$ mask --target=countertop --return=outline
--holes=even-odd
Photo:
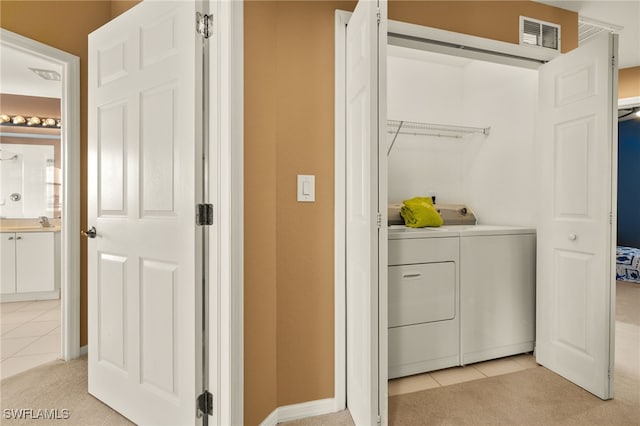
[[[39,226],[0,226],[0,233],[15,233],[20,232],[18,233],[33,232],[60,232],[61,228],[59,225],[53,226],[45,227]]]

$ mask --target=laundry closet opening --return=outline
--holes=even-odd
[[[336,389],[347,388],[346,402],[356,423],[387,422],[388,379],[535,351],[535,361],[604,400],[613,397],[614,314],[615,188],[617,130],[613,125],[617,102],[617,35],[604,34],[565,54],[387,20],[383,9],[360,2],[352,15],[336,14]],[[433,200],[445,221],[441,227],[408,228],[398,214],[398,202],[418,196]],[[426,41],[412,51],[391,44],[387,33],[403,34],[405,42]],[[341,357],[341,345],[346,345],[346,357]]]
[[[506,369],[514,371],[536,365],[531,355],[508,358],[497,368],[473,368],[457,371],[444,369],[533,352],[535,339],[536,218],[539,207],[535,137],[538,102],[538,67],[541,63],[512,55],[497,55],[456,46],[458,51],[483,58],[477,59],[432,51],[453,48],[443,43],[432,44],[390,34],[387,49],[387,66],[388,168],[388,342],[389,396],[485,377]],[[418,196],[431,198],[444,221],[441,227],[407,228],[399,212],[403,201]],[[506,60],[518,65],[505,65]]]

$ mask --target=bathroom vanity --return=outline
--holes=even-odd
[[[59,298],[60,280],[60,227],[41,228],[31,227],[14,227],[12,228],[3,228],[0,234],[0,257],[1,261],[0,284],[1,289],[0,298],[1,302],[8,302],[32,300],[55,299]]]

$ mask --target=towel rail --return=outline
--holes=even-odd
[[[396,141],[399,134],[419,136],[433,136],[459,139],[472,134],[481,134],[487,136],[490,134],[490,127],[477,127],[463,126],[440,124],[415,122],[396,120],[387,120],[388,134],[394,134],[392,142],[388,149],[387,156],[389,155]]]

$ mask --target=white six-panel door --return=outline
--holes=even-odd
[[[195,29],[197,2],[164,2],[146,1],[89,35],[89,81],[88,224],[96,227],[97,237],[88,240],[89,392],[137,424],[170,425],[188,425],[197,423],[195,403],[202,375],[200,353],[201,301],[196,287],[199,253],[195,221],[196,194],[200,193],[201,166],[199,143],[201,124],[201,39]]]
[[[346,37],[346,286],[347,320],[347,404],[356,425],[374,425],[383,416],[386,405],[386,368],[379,374],[380,362],[386,363],[386,338],[381,340],[378,331],[380,318],[379,297],[382,284],[386,293],[386,232],[378,227],[378,211],[386,212],[386,192],[379,193],[380,175],[386,180],[384,165],[380,171],[380,159],[386,161],[384,146],[386,141],[383,131],[386,127],[386,105],[384,101],[386,82],[386,2],[360,1],[347,24]],[[380,203],[385,205],[385,209],[380,210]],[[386,328],[386,315],[383,319]]]
[[[617,92],[615,70],[612,59],[617,50],[615,36],[607,34],[542,66],[540,70],[540,102],[538,128],[539,163],[542,171],[539,182],[541,196],[537,253],[537,330],[536,357],[538,362],[603,399],[611,398],[613,374],[609,377],[613,361],[612,324],[614,320],[615,280],[613,257],[615,250],[615,234],[610,216],[614,209],[615,192],[612,188],[612,155],[617,138],[613,120],[615,108],[613,101]]]

